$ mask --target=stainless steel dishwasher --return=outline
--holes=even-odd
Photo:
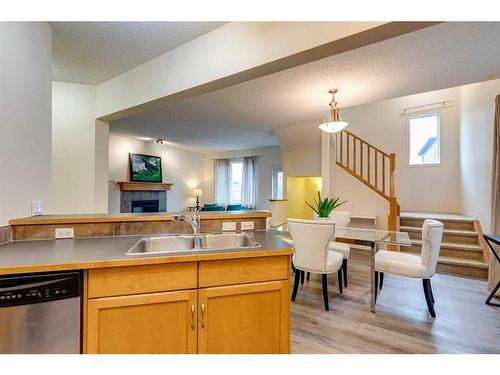
[[[0,353],[81,353],[81,276],[79,272],[61,272],[59,273],[50,273],[0,277]]]

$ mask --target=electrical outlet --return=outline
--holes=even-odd
[[[58,239],[70,238],[74,238],[74,228],[56,228],[55,231],[55,238]]]
[[[35,201],[31,201],[31,215],[34,216],[42,215],[42,203],[44,203],[40,200],[33,200]]]
[[[244,222],[241,222],[241,230],[254,230],[254,222],[252,221],[248,221]]]
[[[222,230],[225,231],[236,231],[236,222],[223,222],[222,225]]]

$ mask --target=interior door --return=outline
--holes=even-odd
[[[244,354],[264,354],[289,353],[289,318],[290,310],[288,281],[277,281],[240,285],[208,288],[198,290],[198,352],[213,354],[227,353]]]
[[[92,299],[88,300],[88,318],[87,353],[125,354],[146,353],[165,353],[172,354],[197,353],[197,316],[196,312],[197,294],[196,290],[185,291],[144,294],[137,295]]]

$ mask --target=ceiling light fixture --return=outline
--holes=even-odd
[[[159,139],[154,140],[154,143],[158,145],[162,146],[167,143],[166,142],[164,139],[157,138]]]
[[[331,119],[326,120],[321,123],[318,127],[323,131],[329,133],[335,133],[339,132],[348,126],[348,122],[342,121],[340,114],[340,109],[336,101],[335,96],[338,90],[337,89],[333,89],[328,91],[332,96],[329,106],[331,107]]]

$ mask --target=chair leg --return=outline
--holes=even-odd
[[[382,290],[383,286],[384,277],[384,273],[382,272],[380,272],[380,290]]]
[[[375,271],[375,304],[377,300],[377,296],[379,281],[378,281],[379,279],[379,272],[377,271]]]
[[[296,270],[294,278],[294,283],[292,295],[291,300],[294,301],[296,297],[299,285],[299,283],[301,276],[301,272],[300,270]]]
[[[342,275],[342,266],[338,271],[338,278],[339,292],[342,293],[343,293],[343,289],[342,284],[343,280]]]
[[[343,271],[344,285],[346,288],[347,286],[347,259],[345,259],[344,258],[342,267]]]
[[[430,278],[429,281],[428,285],[431,299],[432,303],[435,304],[435,300],[433,295],[432,286],[431,288]]]
[[[311,273],[309,272],[307,272],[307,281],[311,280],[310,279],[310,277]]]
[[[323,292],[324,306],[326,311],[329,311],[328,293],[327,278],[327,274],[322,274],[322,286]]]
[[[304,284],[305,275],[305,271],[300,271],[300,276],[301,284]]]
[[[430,314],[434,319],[436,316],[433,303],[432,303],[430,287],[430,279],[422,279],[424,293],[427,305]]]
[[[297,271],[293,264],[292,265],[292,270],[295,274]]]

